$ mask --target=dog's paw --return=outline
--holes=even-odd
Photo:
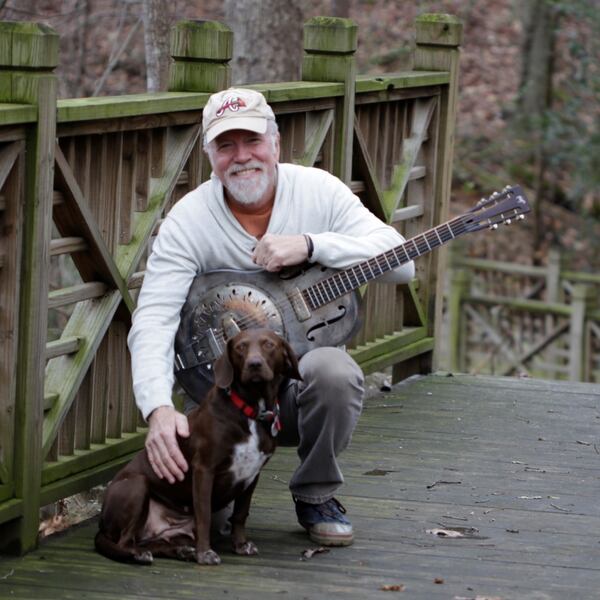
[[[234,552],[239,555],[255,555],[259,553],[256,545],[251,541],[247,541],[239,544],[234,544]]]
[[[153,563],[153,554],[149,551],[142,551],[140,552],[134,552],[133,557],[134,561],[139,564],[149,565]]]
[[[198,564],[209,565],[217,565],[221,563],[221,559],[217,553],[211,549],[204,552],[197,553],[196,560]]]
[[[176,551],[178,560],[191,561],[197,561],[197,555],[195,547],[191,546],[179,546]]]

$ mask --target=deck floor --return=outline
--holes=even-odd
[[[158,559],[150,568],[117,564],[94,553],[95,520],[45,540],[38,550],[20,559],[0,558],[0,598],[38,599],[133,598],[319,599],[340,598],[498,599],[507,600],[585,599],[600,598],[600,386],[505,378],[433,375],[403,384],[369,399],[350,448],[342,457],[346,482],[340,495],[354,524],[356,540],[351,548],[335,549],[303,559],[302,551],[314,547],[297,524],[286,483],[297,460],[293,450],[280,448],[261,477],[249,521],[249,532],[261,551],[259,557],[239,557],[230,553],[227,539],[214,545],[224,561],[219,567],[200,567],[194,564]],[[430,530],[455,531],[465,537],[439,537]]]

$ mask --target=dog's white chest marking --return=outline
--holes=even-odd
[[[246,440],[236,445],[233,450],[232,463],[230,469],[234,479],[234,485],[243,482],[244,488],[248,486],[255,478],[264,464],[270,456],[259,450],[259,440],[256,423],[254,420],[249,419],[250,434]]]

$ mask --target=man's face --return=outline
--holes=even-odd
[[[244,130],[231,130],[219,135],[212,143],[212,149],[210,153],[211,165],[214,171],[233,198],[243,204],[256,204],[269,199],[274,193],[276,182],[276,166],[278,162],[280,149],[278,134],[274,141],[270,134],[260,134]]]

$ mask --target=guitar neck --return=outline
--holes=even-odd
[[[329,303],[346,294],[420,256],[426,254],[465,233],[464,216],[460,216],[414,237],[408,240],[402,244],[374,257],[337,272],[302,290],[301,293],[312,310]]]

